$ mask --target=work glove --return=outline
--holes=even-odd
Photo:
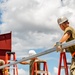
[[[55,45],[57,53],[59,51],[62,51],[62,45],[61,44],[63,43],[60,42],[56,42],[56,45]]]

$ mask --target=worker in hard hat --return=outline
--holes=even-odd
[[[65,17],[60,17],[60,19],[59,17],[57,21],[58,23],[60,28],[64,31],[64,35],[62,37],[59,42],[61,43],[70,41],[75,39],[75,29],[73,27],[69,26],[69,22],[67,18]],[[72,58],[71,69],[70,67],[71,72],[70,75],[75,75],[75,70],[74,72],[75,68],[75,63],[74,65],[75,61],[75,44],[74,46],[68,47],[68,50],[71,54]]]
[[[0,66],[4,65],[5,63],[5,61],[1,59],[0,60]],[[0,75],[4,75],[4,68],[2,69],[0,69]]]
[[[21,64],[25,64],[23,65],[28,64],[29,64],[30,68],[30,75],[32,74],[33,63],[37,60],[40,60],[36,57],[34,58],[32,58],[29,62],[25,61],[19,63]],[[30,50],[29,52],[29,56],[35,55],[37,53],[33,50]],[[40,69],[40,64],[38,63],[37,65],[39,66],[37,67],[39,71]],[[38,75],[40,75],[39,73]]]

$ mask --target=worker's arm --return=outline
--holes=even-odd
[[[68,40],[71,36],[72,35],[71,32],[66,32],[60,40],[59,42],[62,43]],[[61,46],[56,47],[58,48],[57,51],[60,51],[61,50]]]
[[[72,33],[68,32],[64,34],[62,38],[61,38],[59,42],[63,43],[64,42],[68,40],[71,36],[71,34]]]
[[[22,62],[19,63],[25,65],[29,64],[29,62],[24,61]]]

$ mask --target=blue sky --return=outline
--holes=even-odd
[[[0,15],[0,25],[2,23],[1,20],[1,12]]]
[[[2,13],[0,9],[0,24],[2,24],[1,17]]]
[[[36,53],[38,53],[53,47],[56,42],[58,42],[63,34],[63,32],[59,27],[57,23],[57,18],[64,15],[65,16],[68,18],[72,27],[75,27],[75,21],[74,23],[75,15],[75,1],[73,0],[67,1],[69,0],[62,0],[64,2],[61,2],[61,0],[22,0],[23,1],[19,0],[0,0],[0,2],[3,1],[3,3],[0,3],[0,29],[1,33],[6,33],[12,31],[12,51],[16,51],[15,52],[17,56],[17,60],[21,59],[23,57],[27,57],[28,55],[28,51],[33,49],[34,51],[35,49]],[[39,59],[46,60],[48,64],[48,68],[50,73],[50,75],[57,75],[58,66],[59,62],[59,54],[61,53],[57,52],[59,53],[55,52],[52,52],[54,53],[49,54],[39,57]],[[18,64],[19,71],[19,75],[26,75],[24,74],[28,75],[29,67],[28,65],[22,65]],[[71,61],[71,56],[68,52],[67,54],[67,60],[70,61]],[[64,75],[63,73],[65,72],[62,72],[62,75]]]

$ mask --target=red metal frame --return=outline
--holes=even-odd
[[[7,51],[11,52],[11,31],[10,33],[0,34],[0,59],[1,59],[5,61],[5,55]],[[3,72],[3,75],[5,75],[5,72]],[[10,57],[7,58],[10,59]],[[1,72],[0,74],[2,75]]]
[[[5,62],[6,64],[9,64],[10,62],[8,62],[9,59],[8,58],[10,56],[10,58],[11,58],[11,55],[13,55],[13,58],[12,59],[13,61],[16,61],[16,55],[15,52],[6,52],[6,59]],[[15,67],[15,69],[13,69],[13,75],[18,75],[18,67],[17,67],[17,64],[14,64],[13,67]],[[4,69],[8,71],[9,70],[10,66],[9,67],[6,67],[6,69]],[[8,72],[5,72],[5,75],[8,75]],[[11,60],[11,59],[10,59]]]
[[[58,75],[60,75],[62,67],[64,69],[65,69],[65,75],[68,75],[68,69],[66,57],[66,53],[65,52],[61,52],[60,55],[59,65],[58,70]],[[63,64],[65,65],[62,66],[62,61],[63,59]]]
[[[0,59],[4,60],[5,62],[5,53],[9,51],[10,53],[11,51],[11,31],[10,33],[2,34],[0,34]]]

